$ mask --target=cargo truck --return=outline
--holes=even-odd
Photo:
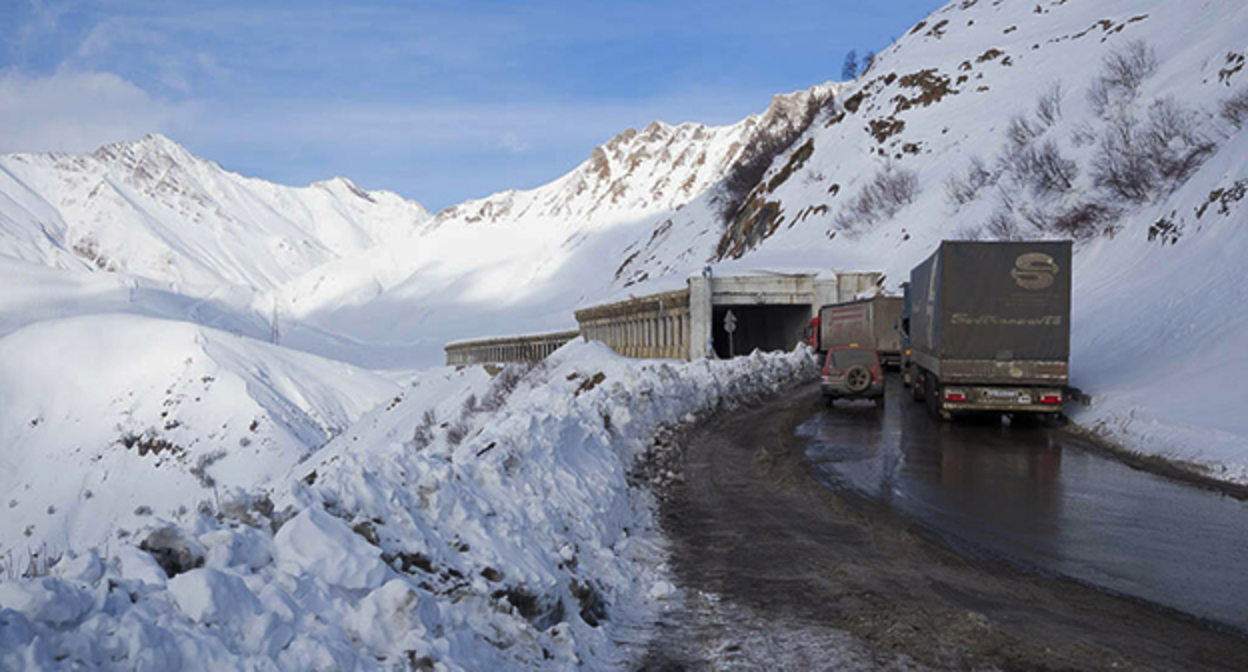
[[[910,314],[902,323],[908,330],[914,399],[928,403],[931,413],[945,419],[961,413],[990,412],[1017,414],[1061,414],[1069,371],[1072,245],[1069,241],[1031,242],[944,242],[933,255],[912,270],[909,284]]]
[[[901,343],[900,369],[903,387],[908,388],[913,384],[913,368],[911,360],[911,345],[909,335],[909,325],[911,310],[911,298],[910,285],[908,281],[901,284],[903,293],[901,318],[899,324]]]
[[[900,322],[902,310],[902,299],[898,297],[877,296],[873,298],[828,305],[821,308],[818,317],[812,319],[807,332],[808,344],[822,354],[837,346],[861,345],[875,348],[885,366],[899,367],[901,362],[901,347]]]

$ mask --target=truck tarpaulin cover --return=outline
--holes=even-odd
[[[1067,361],[1070,343],[1071,242],[944,242],[933,255],[911,272],[912,303],[911,334],[912,348],[947,359]]]

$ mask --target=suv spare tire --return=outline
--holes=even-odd
[[[852,392],[859,393],[867,390],[871,382],[871,374],[865,367],[859,366],[852,366],[846,371],[845,378],[847,388]]]

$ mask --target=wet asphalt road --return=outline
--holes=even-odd
[[[1248,637],[1184,614],[1199,613],[1223,623],[1239,623],[1243,582],[1234,569],[1245,566],[1241,521],[1248,520],[1243,503],[1135,471],[1085,449],[1059,429],[969,425],[939,426],[892,388],[884,413],[865,403],[823,408],[816,386],[806,386],[747,409],[737,409],[694,429],[682,442],[683,482],[660,495],[660,517],[682,599],[668,605],[637,669],[652,672],[720,670],[1248,670]]]
[[[1248,502],[1125,466],[1070,433],[1049,427],[1014,427],[991,418],[975,422],[936,423],[892,381],[888,408],[881,414],[869,405],[839,404],[829,411],[817,413],[798,428],[798,434],[810,441],[805,454],[825,484],[876,500],[920,522],[965,554],[984,554],[1155,603],[1248,633]]]

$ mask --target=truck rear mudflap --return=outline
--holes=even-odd
[[[1062,388],[958,386],[950,386],[943,389],[942,409],[951,412],[1005,412],[1058,413],[1062,411],[1064,398]]]

